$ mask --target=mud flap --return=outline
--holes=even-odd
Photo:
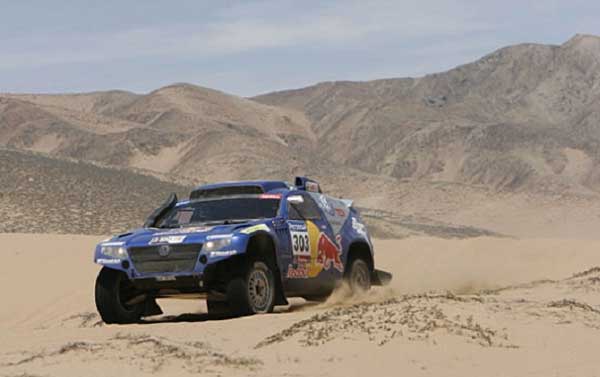
[[[142,315],[144,317],[159,315],[162,315],[163,313],[162,309],[160,307],[157,303],[155,299],[149,299],[145,301],[145,306],[144,311]]]
[[[275,304],[276,305],[287,305],[289,304],[285,295],[282,282],[281,283],[281,278],[277,279],[276,277],[275,283],[276,287]],[[278,275],[280,276],[279,272]]]
[[[377,286],[384,286],[389,284],[392,279],[392,274],[384,271],[375,269],[371,274],[371,281],[372,285]]]

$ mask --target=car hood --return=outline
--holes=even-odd
[[[266,221],[253,221],[248,223],[226,225],[208,226],[194,226],[179,228],[168,229],[154,228],[143,228],[115,236],[109,240],[105,241],[123,243],[126,247],[137,246],[143,246],[155,243],[204,243],[207,237],[217,237],[220,235],[227,235],[232,234],[247,227],[266,223]]]

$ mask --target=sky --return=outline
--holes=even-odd
[[[504,46],[521,43],[562,44],[577,33],[600,35],[600,0],[543,1],[509,0],[498,1],[476,0],[435,1],[431,0],[296,1],[280,0],[248,1],[204,1],[54,0],[50,1],[0,0],[0,92],[28,92],[33,93],[82,92],[115,89],[144,93],[177,82],[186,82],[243,96],[250,96],[273,91],[307,86],[323,81],[346,80],[360,81],[394,77],[413,77],[442,71],[477,59]]]

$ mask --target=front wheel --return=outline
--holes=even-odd
[[[345,279],[351,289],[352,293],[359,293],[368,291],[371,287],[371,276],[368,264],[362,259],[358,258],[352,261],[348,270],[346,274]]]
[[[97,309],[103,321],[108,324],[116,323],[121,324],[134,323],[139,321],[144,311],[145,305],[145,301],[141,295],[137,291],[127,276],[123,272],[103,267],[97,278],[95,288],[95,300]]]
[[[254,261],[249,263],[245,273],[242,277],[236,278],[230,281],[227,286],[227,306],[230,314],[237,316],[269,313],[273,311],[275,300],[276,286],[273,271],[267,264],[261,261]]]

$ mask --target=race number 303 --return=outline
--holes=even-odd
[[[309,236],[307,231],[290,231],[291,238],[292,244],[292,249],[293,255],[302,256],[306,256],[310,257],[310,241]]]

